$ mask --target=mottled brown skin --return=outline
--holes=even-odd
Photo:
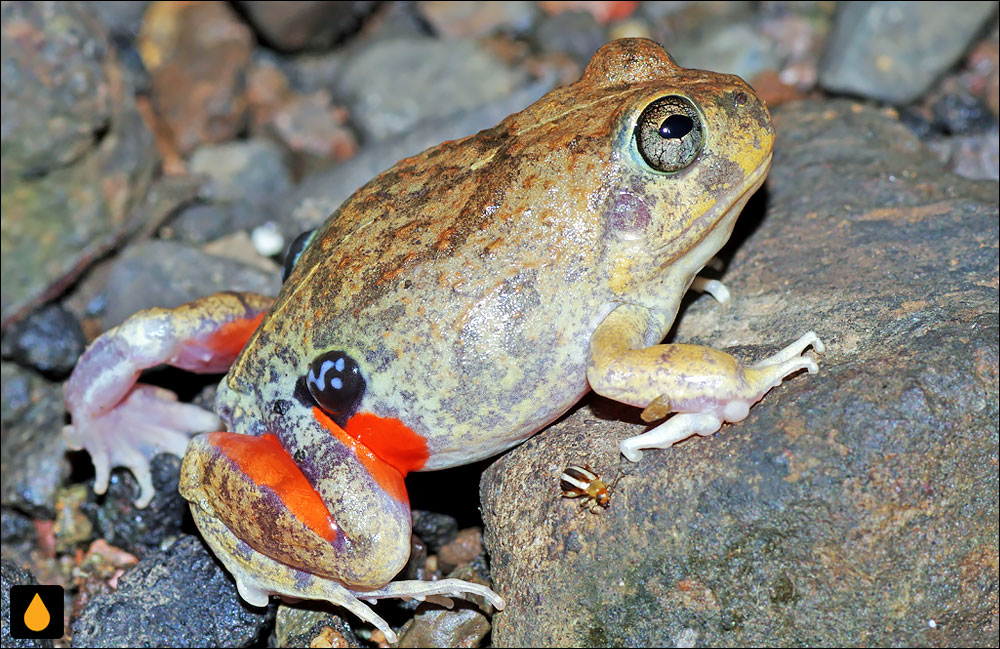
[[[640,304],[667,314],[659,328],[666,331],[689,280],[708,259],[685,262],[685,257],[727,214],[734,200],[767,170],[773,134],[767,109],[738,77],[678,68],[652,41],[630,40],[607,45],[576,84],[554,91],[529,108],[472,137],[444,144],[401,162],[363,187],[325,224],[287,282],[274,309],[228,377],[228,386],[246,395],[255,421],[268,421],[266,403],[288,391],[305,364],[326,349],[344,349],[361,363],[369,386],[360,409],[399,419],[429,440],[430,469],[471,462],[514,445],[559,416],[587,391],[586,366],[591,334],[608,313],[621,303]],[[670,176],[648,169],[634,151],[632,132],[637,115],[653,100],[672,93],[689,97],[704,113],[706,140],[697,164]],[[664,275],[672,269],[675,286],[663,290]]]

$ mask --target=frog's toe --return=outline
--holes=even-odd
[[[721,304],[725,304],[729,302],[731,298],[730,290],[720,281],[699,276],[694,278],[691,285],[691,289],[700,292],[709,293],[717,301]]]
[[[111,468],[118,466],[126,467],[132,472],[140,486],[140,494],[135,503],[139,508],[146,507],[155,494],[149,467],[152,458],[159,453],[170,453],[182,458],[188,443],[190,433],[211,430],[219,425],[218,417],[194,405],[178,403],[176,395],[167,390],[147,385],[136,385],[119,404],[107,412],[97,415],[74,415],[73,424],[64,427],[64,436],[69,447],[74,450],[87,449],[95,468],[94,492],[102,494],[107,490]]]
[[[481,597],[498,610],[504,609],[505,605],[504,599],[488,587],[477,583],[458,579],[450,578],[433,581],[407,580],[391,582],[382,588],[370,591],[352,591],[358,597],[368,599],[391,598],[411,598],[421,600],[431,600],[437,602],[441,598],[461,598],[465,595],[471,595]]]
[[[747,407],[758,400],[770,389],[777,386],[787,377],[803,369],[810,373],[818,373],[819,366],[813,358],[801,355],[807,348],[811,347],[821,354],[825,348],[822,342],[814,332],[810,331],[793,343],[767,358],[745,369],[745,380],[751,392],[755,393],[751,399],[747,400]],[[742,416],[725,416],[726,421],[739,421],[747,415],[741,411]]]
[[[811,373],[814,373],[819,370],[814,361],[810,359],[804,359],[800,356],[807,348],[811,347],[818,353],[822,354],[825,350],[825,346],[814,331],[809,331],[794,342],[771,356],[760,361],[751,367],[758,368],[786,363],[795,359],[806,360],[812,361],[808,364],[801,365]]]
[[[661,449],[670,448],[673,444],[693,435],[709,435],[718,431],[722,425],[722,418],[711,414],[702,414],[683,413],[675,415],[662,424],[645,433],[622,441],[619,446],[621,452],[629,461],[638,462],[642,456],[642,449],[656,448]]]

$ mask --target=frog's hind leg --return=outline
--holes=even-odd
[[[338,581],[297,569],[256,552],[232,533],[223,523],[193,506],[191,511],[204,537],[211,540],[215,553],[235,579],[240,596],[253,606],[266,607],[270,595],[296,599],[312,600],[321,599],[345,608],[381,631],[390,643],[397,643],[397,636],[391,627],[362,600],[372,603],[379,598],[410,598],[422,600],[437,596],[456,597],[465,594],[481,596],[498,609],[504,609],[504,600],[490,589],[482,585],[457,579],[445,579],[434,581],[395,581],[379,589],[367,590],[350,588]]]
[[[194,438],[181,470],[180,492],[191,504],[192,515],[206,541],[236,580],[241,597],[255,606],[266,606],[270,594],[296,599],[325,600],[342,607],[378,627],[392,643],[396,637],[390,627],[360,600],[396,597],[424,599],[441,595],[456,596],[466,593],[482,596],[501,609],[504,601],[483,585],[457,580],[387,582],[404,566],[410,551],[411,514],[400,475],[396,486],[378,485],[371,464],[359,459],[354,446],[338,450],[335,435],[316,436],[311,446],[289,453],[272,433],[258,437],[234,433],[216,432]],[[292,456],[337,457],[337,462],[322,465],[318,479],[311,480],[294,462]],[[295,441],[310,436],[300,428]],[[359,456],[368,457],[362,448]]]
[[[321,577],[276,561],[254,550],[238,538],[220,520],[193,506],[191,511],[199,529],[212,546],[215,553],[235,580],[240,597],[253,606],[266,608],[271,594],[284,597],[310,600],[321,599],[345,608],[382,631],[390,642],[396,642],[396,635],[385,621],[361,601],[358,597],[338,581]]]
[[[273,298],[251,293],[220,293],[171,309],[154,308],[137,313],[121,324],[98,337],[83,354],[63,389],[66,408],[72,414],[72,424],[64,428],[64,435],[70,448],[88,450],[95,467],[95,492],[102,493],[106,490],[111,467],[124,466],[133,471],[142,489],[136,505],[143,508],[155,495],[148,467],[152,457],[161,452],[183,455],[190,433],[211,430],[218,426],[218,417],[193,405],[178,403],[175,395],[168,390],[135,383],[142,370],[161,364],[201,373],[225,372],[232,363],[272,303]]]

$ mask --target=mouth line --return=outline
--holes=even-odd
[[[762,186],[771,167],[772,156],[768,156],[752,173],[750,177],[746,179],[741,190],[733,194],[731,198],[725,202],[725,208],[713,207],[711,223],[706,232],[709,232],[719,225],[730,213],[736,205],[743,204],[740,208],[741,212],[747,199]]]
[[[742,189],[723,202],[718,203],[705,215],[707,219],[701,218],[690,224],[675,239],[683,238],[690,232],[698,228],[700,223],[707,223],[694,246],[699,243],[720,225],[723,220],[730,214],[736,204],[745,203],[739,209],[742,210],[748,197],[762,186],[771,165],[771,156],[767,160],[757,167],[749,178],[744,183]],[[668,266],[676,261],[675,257],[665,261],[664,266]]]

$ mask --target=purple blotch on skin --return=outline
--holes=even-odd
[[[618,236],[626,240],[632,240],[640,238],[644,234],[652,219],[651,211],[649,207],[640,196],[628,190],[620,190],[617,195],[613,197],[608,214],[608,223],[613,232]]]

